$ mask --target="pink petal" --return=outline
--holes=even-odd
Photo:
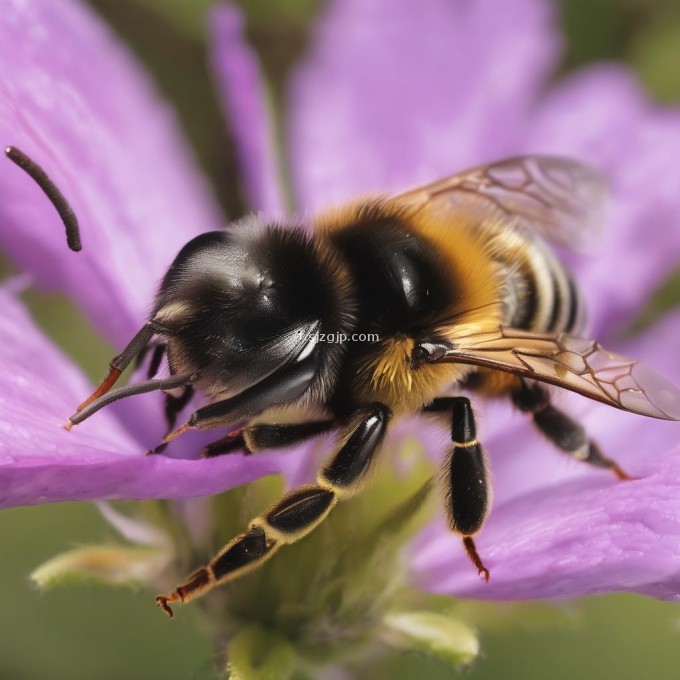
[[[0,304],[3,310],[3,323],[0,327],[0,345],[3,349],[0,361],[0,507],[72,500],[174,498],[214,494],[260,477],[287,469],[286,454],[265,454],[250,458],[234,455],[208,460],[175,460],[162,456],[145,456],[142,446],[128,435],[118,420],[106,408],[68,434],[62,429],[65,420],[82,397],[92,390],[79,372],[37,329],[20,304],[0,290]]]
[[[618,484],[614,479],[601,482],[594,477],[575,480],[527,494],[498,508],[477,540],[477,546],[491,572],[489,584],[479,578],[454,537],[445,537],[443,526],[431,526],[420,542],[422,547],[413,564],[417,581],[427,589],[435,592],[484,599],[529,599],[579,596],[625,590],[680,600],[680,447],[657,458],[655,474],[640,480]]]
[[[212,61],[223,106],[237,149],[242,177],[252,209],[270,212],[281,212],[284,207],[273,137],[264,95],[264,84],[256,55],[245,43],[243,35],[243,19],[241,13],[234,5],[219,4],[211,13],[212,43]]]
[[[173,117],[129,54],[92,12],[75,0],[56,3],[49,0],[10,0],[4,3],[0,21],[0,144],[17,146],[41,164],[70,201],[81,223],[84,252],[76,255],[66,250],[63,228],[52,206],[29,178],[5,158],[0,176],[0,245],[43,285],[70,293],[81,305],[99,328],[122,346],[144,319],[160,277],[182,245],[198,232],[218,228],[222,220],[180,137]]]
[[[294,181],[300,207],[318,207],[367,191],[394,189],[456,172],[477,163],[519,151],[527,112],[555,61],[557,38],[553,33],[551,4],[533,0],[482,0],[468,1],[432,0],[415,3],[405,0],[338,0],[331,2],[315,29],[309,54],[296,73],[290,91],[290,151]]]

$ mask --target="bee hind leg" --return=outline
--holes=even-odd
[[[633,479],[614,461],[603,454],[597,444],[589,438],[584,428],[569,416],[553,406],[550,402],[550,396],[548,390],[540,384],[521,381],[520,387],[512,393],[512,400],[516,407],[522,411],[530,413],[537,428],[544,436],[562,451],[576,459],[598,468],[609,470],[620,480],[629,480]]]
[[[390,411],[380,403],[357,410],[344,426],[341,446],[319,473],[316,484],[305,485],[292,490],[265,512],[251,521],[246,532],[236,537],[220,550],[210,562],[196,571],[169,595],[158,595],[156,603],[172,618],[173,614],[170,604],[174,602],[186,603],[206,593],[216,586],[228,583],[257,568],[272,557],[281,547],[297,542],[324,521],[337,503],[358,493],[384,436],[390,417]]]

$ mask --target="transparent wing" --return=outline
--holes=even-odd
[[[555,243],[576,250],[590,250],[600,243],[606,223],[607,186],[603,177],[594,167],[568,158],[533,155],[512,158],[481,166],[406,192],[395,197],[417,208],[432,205],[444,209],[470,205],[478,207],[485,204],[493,206],[509,217],[519,217],[526,221],[541,234]]]
[[[441,361],[477,365],[515,374],[525,378],[553,384],[623,410],[666,420],[680,420],[680,390],[664,377],[638,361],[606,350],[596,341],[572,337],[565,334],[554,335],[533,333],[511,328],[500,327],[495,331],[471,334],[456,341],[453,347],[437,359]]]

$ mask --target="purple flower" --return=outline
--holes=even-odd
[[[295,73],[289,92],[286,145],[297,207],[303,212],[369,191],[395,191],[488,160],[526,152],[560,153],[589,161],[606,171],[614,192],[611,226],[602,252],[593,257],[568,256],[590,303],[593,336],[646,361],[680,383],[680,359],[673,343],[680,328],[680,317],[674,313],[634,343],[620,342],[618,334],[680,258],[680,176],[675,167],[680,150],[680,111],[661,111],[650,104],[630,74],[618,66],[594,66],[550,87],[560,44],[552,3],[541,0],[478,0],[474,2],[383,0],[334,0],[318,23],[309,52]],[[72,202],[83,224],[84,252],[76,257],[65,251],[59,220],[28,178],[10,168],[0,176],[0,237],[4,248],[38,284],[68,292],[102,331],[120,348],[143,323],[156,283],[181,245],[198,231],[220,227],[220,218],[177,135],[173,122],[121,47],[79,4],[10,0],[0,21],[0,135],[4,144],[15,144],[41,162]],[[411,577],[423,588],[449,594],[506,599],[565,596],[625,589],[670,598],[680,593],[680,459],[673,450],[680,441],[680,426],[621,413],[566,395],[559,398],[611,455],[640,480],[624,483],[560,457],[532,430],[526,418],[496,403],[482,409],[482,437],[493,458],[496,506],[477,543],[493,577],[483,584],[440,519],[410,546]],[[157,395],[119,403],[67,434],[59,427],[89,389],[78,372],[36,329],[10,290],[4,291],[0,396],[4,421],[0,450],[0,501],[4,506],[76,499],[184,497],[214,493],[265,474],[307,466],[304,451],[198,461],[143,456],[141,451],[158,440],[162,428]],[[239,15],[226,5],[213,15],[215,66],[236,140],[247,190],[254,209],[278,212],[282,202],[256,62],[241,40]],[[445,439],[428,435],[422,440],[429,453],[440,454]]]
[[[80,2],[53,3],[48,0],[9,1],[0,20],[0,136],[3,146],[16,145],[41,163],[73,205],[82,225],[84,252],[74,255],[65,249],[63,229],[51,205],[27,176],[6,161],[0,180],[0,245],[38,285],[68,293],[98,328],[118,347],[124,346],[144,321],[158,282],[181,246],[200,231],[219,229],[224,222],[177,131],[175,121],[124,48]],[[282,454],[272,454],[245,461],[240,455],[206,461],[175,460],[164,456],[145,457],[143,451],[162,437],[163,419],[157,394],[125,402],[69,433],[62,430],[64,420],[91,389],[75,366],[42,335],[11,290],[11,281],[0,293],[2,297],[0,404],[0,507],[68,500],[177,497],[212,494],[288,467]],[[230,37],[232,60],[240,70],[243,99],[259,97],[258,82],[246,80],[255,65],[236,33]],[[256,165],[257,144],[247,129],[236,126],[249,164]]]

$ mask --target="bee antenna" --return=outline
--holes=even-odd
[[[111,403],[127,397],[159,390],[167,390],[191,384],[198,376],[197,372],[192,374],[175,375],[162,379],[153,379],[122,387],[111,391],[94,400],[85,407],[72,415],[64,427],[68,431],[75,425],[80,423],[102,408]]]
[[[49,177],[43,168],[16,147],[10,146],[5,148],[5,153],[9,159],[28,174],[39,186],[56,209],[66,229],[67,246],[73,251],[77,252],[82,249],[78,220],[73,210],[66,199]]]

